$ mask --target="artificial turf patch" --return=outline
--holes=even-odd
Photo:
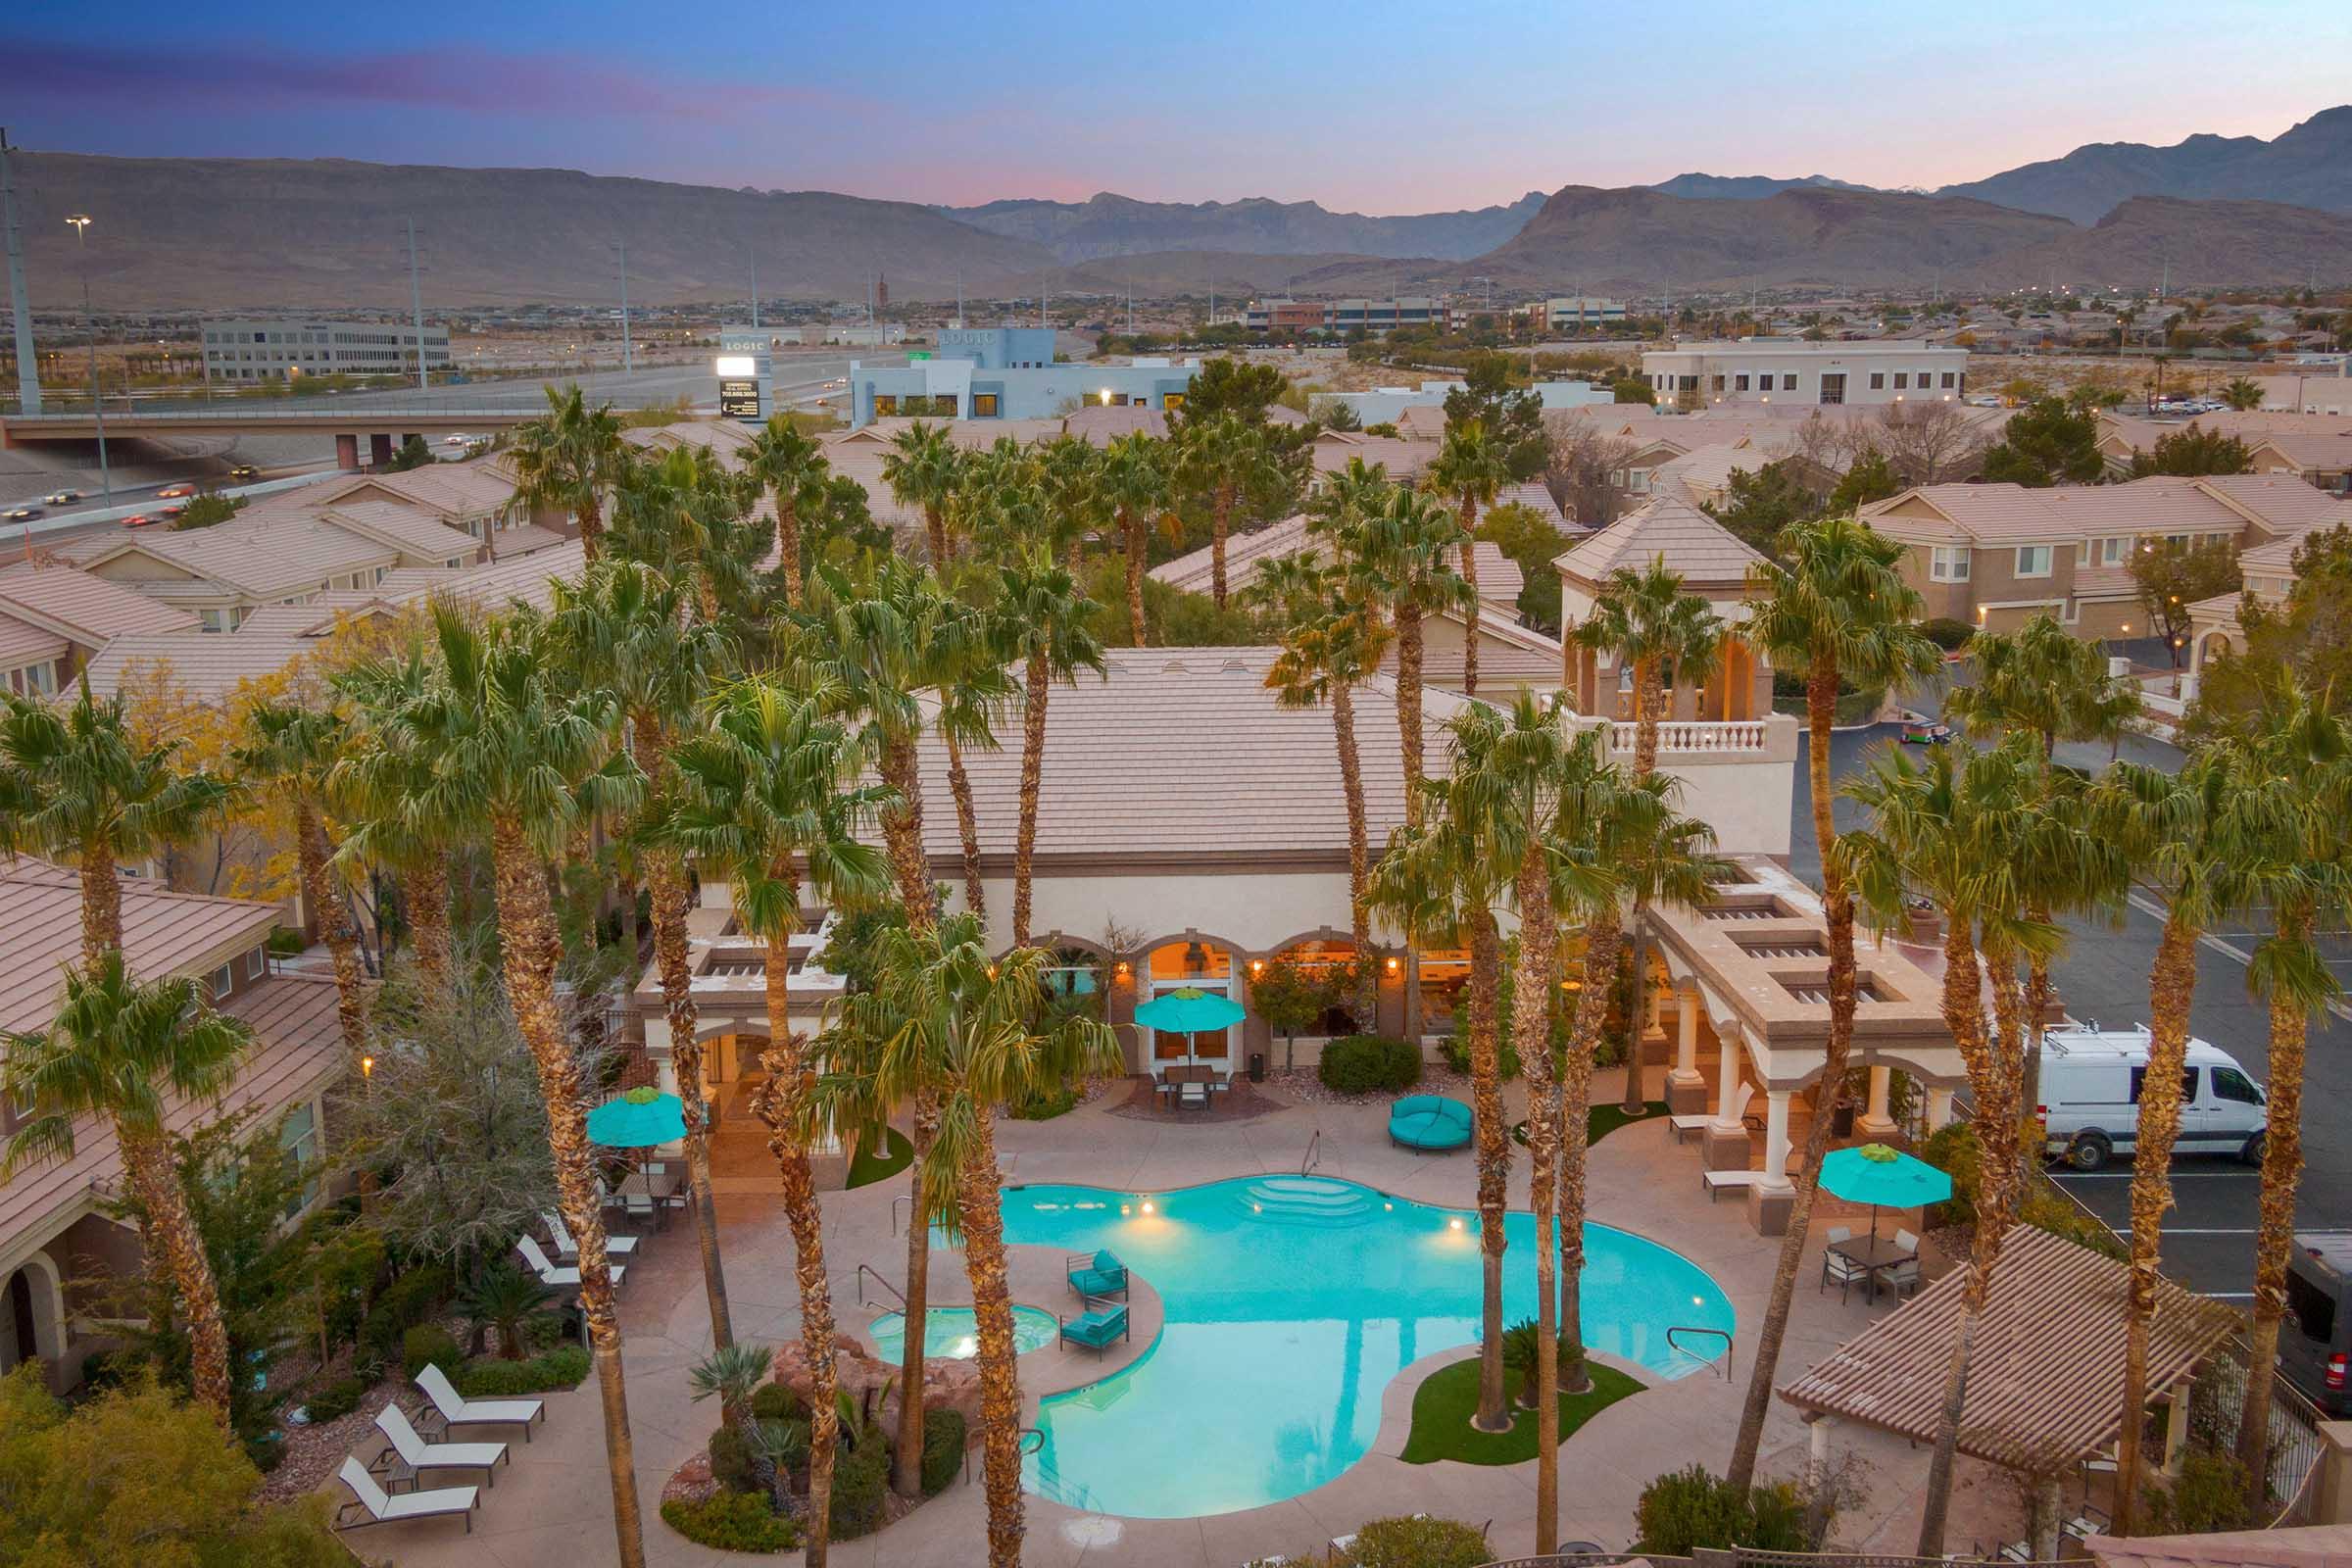
[[[1588,1121],[1588,1144],[1595,1144],[1609,1133],[1629,1124],[1665,1115],[1669,1109],[1665,1102],[1645,1102],[1640,1116],[1628,1115],[1620,1103],[1612,1102],[1590,1106]]]
[[[1425,1380],[1416,1394],[1407,1444],[1401,1456],[1406,1462],[1422,1464],[1445,1460],[1483,1465],[1516,1464],[1535,1458],[1538,1440],[1537,1411],[1511,1403],[1514,1425],[1505,1433],[1484,1433],[1470,1425],[1478,1405],[1480,1361],[1476,1357],[1446,1367]],[[1585,1394],[1559,1396],[1559,1426],[1562,1443],[1591,1417],[1617,1400],[1642,1391],[1646,1385],[1614,1368],[1587,1360],[1592,1388]]]
[[[847,1188],[854,1189],[885,1179],[906,1169],[911,1163],[913,1152],[909,1139],[896,1129],[885,1127],[884,1146],[880,1152],[861,1146],[851,1164],[846,1181]]]

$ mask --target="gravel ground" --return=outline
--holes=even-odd
[[[319,1489],[336,1473],[346,1455],[358,1456],[365,1463],[373,1459],[384,1445],[374,1426],[374,1418],[398,1393],[397,1380],[388,1374],[350,1413],[320,1425],[280,1426],[286,1437],[284,1459],[265,1478],[258,1496],[264,1501],[287,1500]],[[418,1401],[403,1400],[413,1418]]]
[[[1385,1103],[1401,1097],[1391,1093],[1346,1094],[1325,1087],[1313,1069],[1282,1070],[1269,1069],[1266,1085],[1309,1104],[1355,1105]],[[1409,1093],[1437,1095],[1467,1100],[1472,1090],[1471,1079],[1440,1063],[1424,1065],[1421,1078]]]

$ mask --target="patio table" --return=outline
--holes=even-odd
[[[1917,1250],[1901,1247],[1891,1238],[1882,1239],[1874,1236],[1832,1243],[1829,1250],[1866,1273],[1869,1299],[1875,1301],[1881,1272],[1917,1257]]]
[[[1183,1102],[1181,1092],[1184,1086],[1198,1084],[1206,1092],[1212,1092],[1221,1086],[1224,1076],[1216,1067],[1203,1063],[1171,1063],[1161,1071],[1156,1091],[1164,1097],[1172,1097],[1180,1106]]]

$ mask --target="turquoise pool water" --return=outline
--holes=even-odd
[[[1028,1490],[1073,1506],[1130,1517],[1172,1518],[1228,1513],[1295,1496],[1332,1480],[1366,1453],[1378,1431],[1383,1391],[1399,1370],[1426,1354],[1476,1341],[1482,1299],[1477,1213],[1418,1204],[1336,1178],[1274,1176],[1238,1179],[1157,1195],[1046,1184],[1006,1190],[1004,1200],[1007,1241],[1086,1251],[1107,1246],[1158,1291],[1166,1310],[1163,1332],[1138,1362],[1098,1384],[1042,1401],[1043,1443],[1024,1467]],[[1630,1233],[1588,1224],[1582,1310],[1587,1344],[1647,1367],[1655,1379],[1679,1378],[1698,1366],[1665,1343],[1673,1325],[1733,1329],[1732,1305],[1704,1271],[1673,1251]],[[1505,1319],[1535,1315],[1534,1222],[1527,1211],[1506,1219]]]
[[[929,1307],[925,1313],[924,1349],[925,1356],[965,1359],[977,1356],[975,1313],[968,1307]],[[1031,1307],[1015,1306],[1013,1314],[1015,1353],[1025,1353],[1056,1342],[1058,1324],[1052,1313]],[[886,1363],[899,1363],[904,1351],[905,1326],[903,1314],[893,1312],[877,1316],[866,1328],[878,1354]]]

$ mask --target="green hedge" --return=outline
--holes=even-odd
[[[1975,628],[1965,621],[1950,617],[1935,617],[1921,623],[1917,628],[1923,636],[1946,653],[1956,652],[1965,646],[1974,636]]]
[[[721,1493],[703,1500],[669,1499],[662,1503],[661,1516],[672,1529],[697,1544],[725,1550],[770,1553],[794,1549],[802,1544],[796,1522],[775,1514],[771,1499],[764,1493]]]
[[[2125,1258],[2128,1250],[2120,1238],[2058,1190],[2028,1151],[2027,1190],[2020,1205],[2018,1221],[2037,1227],[2111,1258]],[[1974,1224],[1977,1214],[1976,1201],[1981,1180],[1981,1151],[1971,1123],[1955,1120],[1932,1135],[1921,1148],[1920,1158],[1945,1171],[1952,1178],[1953,1194],[1944,1205],[1947,1218],[1955,1224]]]
[[[377,1296],[361,1328],[358,1341],[361,1351],[378,1363],[388,1363],[399,1354],[408,1330],[429,1320],[452,1293],[454,1280],[445,1264],[416,1266],[401,1273]]]
[[[1787,1482],[1755,1486],[1745,1497],[1701,1465],[1656,1476],[1643,1490],[1637,1503],[1638,1550],[1667,1556],[1690,1556],[1695,1547],[1730,1548],[1736,1545],[1767,1550],[1803,1551],[1813,1549],[1805,1525],[1805,1500],[1794,1486]]]
[[[935,1495],[953,1482],[961,1468],[967,1438],[967,1424],[959,1411],[944,1409],[926,1411],[921,1468],[921,1490],[925,1496]]]
[[[309,1422],[314,1425],[335,1420],[355,1409],[372,1386],[369,1382],[356,1377],[346,1377],[308,1396],[304,1406]]]
[[[863,1446],[837,1450],[828,1514],[833,1541],[847,1541],[865,1536],[880,1528],[885,1516],[891,1458],[888,1446],[877,1437]]]
[[[1396,1517],[1368,1521],[1358,1529],[1349,1547],[1333,1555],[1330,1561],[1352,1568],[1474,1568],[1496,1560],[1481,1530],[1454,1520],[1416,1517]]]
[[[592,1367],[589,1351],[573,1344],[519,1362],[484,1356],[462,1364],[451,1376],[460,1395],[468,1398],[506,1397],[569,1390],[585,1379]]]
[[[762,1420],[781,1420],[807,1417],[808,1412],[806,1402],[790,1386],[770,1381],[760,1388],[751,1399],[751,1412],[755,1418]]]
[[[1055,1089],[1042,1091],[1010,1103],[1009,1112],[1013,1118],[1028,1121],[1040,1121],[1054,1119],[1073,1109],[1077,1102],[1077,1091],[1066,1085]]]
[[[1412,1087],[1421,1077],[1422,1059],[1418,1047],[1409,1041],[1369,1035],[1358,1035],[1332,1041],[1324,1047],[1318,1070],[1321,1083],[1336,1092],[1357,1094],[1396,1093]]]
[[[741,1434],[732,1426],[723,1423],[712,1432],[707,1447],[712,1478],[724,1491],[731,1493],[749,1493],[760,1491],[749,1446]]]
[[[429,1364],[446,1368],[460,1364],[465,1357],[457,1340],[437,1322],[413,1326],[403,1337],[403,1366],[412,1381]]]
[[[1467,1021],[1465,1012],[1460,1019],[1461,1027],[1454,1033],[1442,1039],[1439,1047],[1441,1054],[1453,1072],[1467,1077],[1471,1072],[1470,1047],[1466,1032]],[[1509,1082],[1519,1075],[1521,1063],[1515,1044],[1498,1033],[1497,1048],[1499,1069],[1497,1082]]]

